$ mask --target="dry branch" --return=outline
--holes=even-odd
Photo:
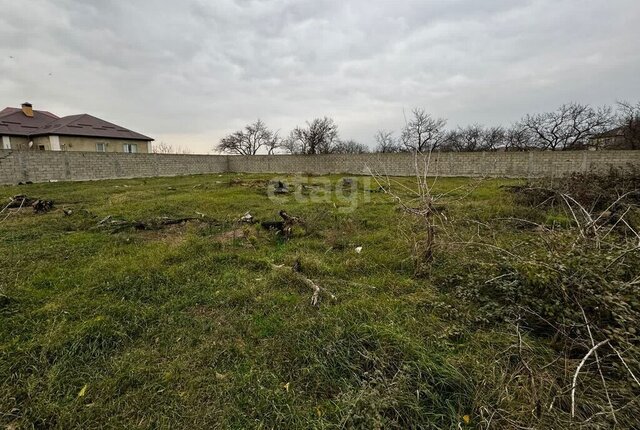
[[[286,211],[282,210],[278,213],[284,221],[265,221],[261,222],[261,226],[266,229],[271,230],[276,230],[278,234],[282,234],[286,238],[290,238],[292,234],[294,225],[303,225],[306,223],[301,218],[289,215]]]
[[[16,208],[20,209],[25,206],[32,206],[34,213],[43,213],[53,209],[54,203],[52,200],[47,200],[29,197],[25,195],[17,195],[10,198],[10,202],[3,208],[2,213],[5,209]]]
[[[114,219],[109,215],[100,221],[97,226],[110,229],[113,233],[132,228],[136,230],[156,230],[173,225],[182,224],[193,221],[211,225],[221,225],[218,221],[210,218],[202,217],[184,217],[176,218],[162,217],[145,220],[135,220],[131,221],[122,219]]]
[[[597,349],[603,345],[608,343],[609,341],[607,338],[592,347],[588,352],[583,358],[577,368],[574,374],[572,383],[571,396],[571,417],[573,418],[575,415],[575,394],[577,383],[577,379],[580,371],[588,359]]]
[[[290,267],[282,265],[278,265],[274,264],[271,265],[274,270],[285,270],[289,271],[294,274],[294,276],[314,291],[311,298],[311,304],[316,307],[319,303],[320,295],[323,292],[329,296],[332,300],[336,300],[335,296],[321,287],[316,283],[299,272],[298,267],[298,262],[294,267]]]

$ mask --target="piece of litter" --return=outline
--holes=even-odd
[[[86,393],[87,387],[88,389],[88,384],[85,384],[79,392],[77,396],[78,397],[84,397]]]
[[[241,222],[252,223],[254,222],[254,217],[248,212],[246,212],[240,219]]]
[[[359,254],[360,254],[363,248],[362,246],[359,246],[355,248],[355,252]]]

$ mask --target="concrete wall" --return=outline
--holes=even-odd
[[[52,180],[64,181],[143,177],[169,176],[208,173],[220,173],[228,170],[227,156],[139,154],[84,152],[58,151],[14,151],[0,150],[0,184],[12,184],[29,181],[36,182],[44,182]]]
[[[626,167],[634,165],[640,168],[640,151],[537,151],[527,152],[433,153],[429,160],[429,174],[434,176],[503,177],[519,178],[549,176],[554,177],[574,172],[590,171],[595,169],[607,170],[611,167]],[[335,173],[367,174],[371,171],[376,173],[400,176],[410,176],[416,173],[416,160],[412,154],[361,154],[357,155],[331,155],[313,156],[305,155],[229,156],[229,172],[292,173],[327,174]],[[418,164],[421,172],[424,168],[425,158],[420,158]]]
[[[192,174],[232,172],[327,174],[367,174],[371,171],[381,174],[408,176],[415,175],[415,158],[410,154],[379,154],[310,156],[300,155],[247,156],[135,154],[58,151],[16,151],[0,150],[0,184],[9,184],[28,181],[39,182],[54,180],[84,180],[137,177],[171,176]],[[579,151],[555,152],[540,151],[536,152],[450,153],[432,154],[428,173],[439,176],[498,177],[522,177],[561,176],[569,173],[596,170],[606,170],[612,167],[626,168],[632,164],[640,169],[640,151]]]

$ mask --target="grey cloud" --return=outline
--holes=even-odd
[[[509,123],[525,113],[551,108],[570,99],[594,104],[611,103],[618,99],[640,100],[640,54],[635,47],[640,31],[634,20],[640,13],[640,4],[634,0],[483,0],[381,1],[349,0],[189,0],[185,1],[151,0],[92,2],[73,0],[33,0],[29,2],[5,2],[0,20],[0,91],[4,105],[16,105],[27,98],[39,107],[66,114],[87,111],[177,145],[188,146],[199,152],[208,152],[223,134],[259,117],[273,128],[286,130],[317,115],[333,115],[344,134],[370,144],[377,127],[400,128],[403,110],[419,105],[439,116],[449,117],[451,125],[480,121],[492,124]]]

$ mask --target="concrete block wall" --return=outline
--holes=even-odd
[[[119,178],[148,177],[230,172],[264,173],[341,174],[368,174],[372,171],[379,174],[402,176],[411,176],[415,174],[416,160],[412,154],[304,155],[270,155],[248,156],[154,154],[139,154],[51,151],[22,151],[0,150],[0,184],[12,184],[29,181],[33,182],[110,179]],[[606,170],[612,167],[626,168],[630,166],[640,167],[640,151],[561,151],[555,152],[536,151],[530,152],[442,153],[435,153],[428,159],[430,176],[507,177],[522,178],[548,176],[555,177],[571,173],[595,170]],[[417,163],[421,171],[424,167],[426,159],[420,158]]]
[[[229,172],[280,173],[324,174],[368,174],[372,172],[394,176],[415,176],[416,162],[421,173],[427,162],[429,175],[446,176],[527,178],[545,176],[556,177],[575,172],[584,172],[594,170],[607,170],[611,167],[625,168],[634,165],[640,168],[640,151],[536,151],[526,152],[435,153],[428,158],[420,157],[417,161],[413,154],[376,154],[293,155],[229,156]]]
[[[140,154],[50,151],[22,151],[0,150],[0,184],[12,184],[29,181],[35,182],[89,180],[144,177],[169,176],[210,173],[220,173],[228,171],[227,156],[222,156],[163,154]]]

